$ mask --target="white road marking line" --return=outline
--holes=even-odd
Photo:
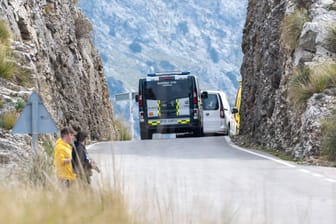
[[[298,170],[304,173],[310,174],[312,173],[308,170],[304,169],[300,169]]]
[[[313,176],[321,178],[325,178],[326,177],[322,175],[317,173],[312,173]]]
[[[268,156],[253,152],[247,149],[242,148],[232,143],[230,138],[227,136],[225,136],[226,141],[233,147],[239,150],[256,156],[270,160],[275,162],[286,166],[292,168],[297,168],[297,166],[293,165],[288,162],[284,161]],[[304,173],[305,173],[309,174],[313,176],[322,178],[326,181],[333,183],[336,183],[336,179],[328,178],[320,174],[312,172],[308,170],[304,169],[296,169],[298,170]]]
[[[325,180],[332,183],[336,183],[336,180],[331,178],[325,178]]]
[[[288,162],[284,161],[268,156],[264,155],[254,152],[251,151],[240,147],[232,143],[229,137],[225,136],[225,138],[230,145],[235,148],[241,151],[243,151],[250,154],[267,159],[281,164],[287,166],[287,167],[296,168],[296,166],[291,164]]]

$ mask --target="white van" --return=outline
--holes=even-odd
[[[203,110],[203,130],[204,134],[215,134],[234,135],[235,133],[236,127],[233,115],[230,106],[228,98],[223,91],[208,90],[202,92],[207,92],[208,97],[203,99],[202,98]]]

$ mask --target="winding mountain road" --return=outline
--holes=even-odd
[[[336,223],[336,169],[323,167],[303,166],[280,160],[271,156],[240,148],[231,144],[229,137],[217,136],[197,138],[159,139],[140,141],[110,142],[98,143],[89,147],[89,153],[97,162],[102,170],[101,174],[94,174],[93,182],[97,184],[106,183],[116,183],[121,184],[132,211],[141,214],[140,216],[147,219],[147,223],[245,223],[267,223],[292,224],[296,223],[327,224]]]

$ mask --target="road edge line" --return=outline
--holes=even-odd
[[[270,160],[275,162],[286,166],[292,168],[296,168],[298,167],[288,162],[278,159],[268,156],[264,155],[254,152],[251,151],[251,150],[243,148],[235,144],[231,141],[230,137],[226,136],[225,137],[226,141],[233,147],[239,150],[256,156]]]

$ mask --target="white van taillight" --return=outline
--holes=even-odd
[[[145,112],[141,111],[139,113],[139,118],[141,122],[144,122],[144,113]]]
[[[194,90],[193,95],[193,102],[194,104],[198,104],[198,101],[197,94]]]
[[[222,100],[220,95],[218,95],[220,104],[220,118],[225,118],[225,116],[223,104]]]
[[[224,110],[221,106],[220,113],[220,118],[225,118]]]

